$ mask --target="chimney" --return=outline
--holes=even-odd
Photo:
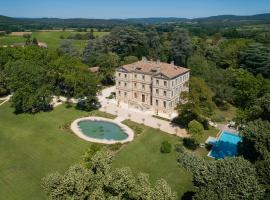
[[[173,65],[175,65],[173,60],[172,62],[171,60],[171,65],[175,66]]]

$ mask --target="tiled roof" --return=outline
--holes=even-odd
[[[169,78],[173,78],[181,74],[183,74],[189,71],[189,69],[182,67],[175,66],[174,64],[170,64],[157,61],[158,62],[154,61],[143,60],[130,64],[120,67],[130,72],[135,72],[149,74],[153,75],[157,75],[162,74]]]

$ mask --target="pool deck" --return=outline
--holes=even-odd
[[[108,144],[114,144],[119,143],[123,144],[124,143],[131,142],[134,138],[134,133],[132,129],[131,129],[127,126],[121,123],[119,119],[117,120],[113,119],[115,120],[99,117],[85,117],[83,118],[79,118],[72,122],[70,127],[73,132],[80,138],[87,141],[95,143]],[[109,122],[118,125],[128,136],[128,138],[124,140],[119,141],[115,140],[100,139],[92,138],[83,134],[78,124],[78,123],[82,121],[100,121]]]

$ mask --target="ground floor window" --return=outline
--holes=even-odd
[[[166,108],[166,101],[163,102],[163,107]]]
[[[157,99],[156,101],[156,105],[157,107],[159,103]]]

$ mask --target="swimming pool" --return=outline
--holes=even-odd
[[[232,157],[237,156],[237,146],[240,141],[241,141],[241,137],[237,134],[231,133],[227,131],[223,131],[220,135],[217,141],[213,143],[213,145],[212,149],[209,153],[208,156],[212,157],[216,159],[222,159],[226,157]]]

